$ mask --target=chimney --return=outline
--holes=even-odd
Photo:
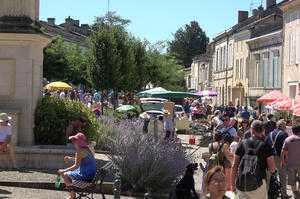
[[[246,20],[247,18],[248,20],[248,11],[238,11],[238,23],[239,23]]]
[[[81,30],[84,35],[88,35],[89,31],[89,25],[87,24],[82,24],[81,26]]]
[[[69,17],[65,19],[65,28],[69,31],[71,31],[73,24],[73,20],[74,19],[70,18],[70,15]]]
[[[268,9],[273,6],[276,5],[276,0],[266,0],[266,9]]]
[[[55,18],[47,18],[48,24],[48,25],[53,26],[55,25]]]
[[[78,20],[73,20],[73,25],[80,27],[79,26],[80,21]]]

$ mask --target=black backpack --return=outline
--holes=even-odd
[[[209,170],[214,167],[219,165],[224,167],[224,162],[225,156],[223,152],[221,151],[224,144],[223,142],[222,144],[220,144],[216,150],[211,149],[213,148],[212,143],[210,146],[209,144],[210,151],[212,151],[211,157],[210,158],[208,162],[208,166],[209,165],[207,170]]]
[[[263,140],[259,141],[258,145],[254,143],[253,137],[250,138],[245,140],[242,140],[242,144],[244,148],[245,152],[245,153],[241,158],[241,160],[239,164],[237,175],[237,181],[236,185],[239,190],[245,192],[253,191],[260,187],[262,184],[262,180],[260,176],[261,176],[262,168],[259,166],[262,165],[258,163],[258,157],[257,155],[259,150],[264,143]]]

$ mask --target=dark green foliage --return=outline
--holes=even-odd
[[[88,141],[95,140],[99,127],[99,123],[95,116],[95,114],[78,102],[69,100],[64,100],[57,96],[53,96],[49,97],[45,96],[39,100],[35,113],[35,126],[34,130],[35,138],[35,144],[58,145],[62,145],[66,144],[66,129],[69,124],[73,121],[77,119],[81,116],[85,117],[88,121],[83,129],[83,133],[87,136]]]
[[[187,24],[182,28],[178,29],[174,35],[174,39],[173,40],[169,42],[169,46],[168,51],[169,52],[175,55],[178,59],[182,61],[182,64],[186,67],[190,67],[192,62],[192,58],[196,55],[202,54],[206,52],[206,47],[209,41],[209,38],[207,37],[205,32],[201,29],[197,21],[193,21],[189,23],[191,24]]]
[[[77,44],[68,43],[64,43],[60,35],[54,37],[51,43],[48,44],[44,49],[44,57],[43,70],[44,76],[50,81],[55,80],[59,80],[63,81],[70,82],[76,85],[80,83],[86,83],[87,73],[86,75],[86,70],[85,57],[83,52],[83,48],[82,48]]]

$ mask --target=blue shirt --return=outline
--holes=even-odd
[[[275,145],[274,146],[276,154],[274,155],[280,156],[285,139],[288,137],[288,133],[279,129],[275,129],[274,131],[270,133],[267,137],[267,140],[266,141],[269,146],[272,147],[273,145],[272,141],[273,139],[273,142],[275,142]],[[275,141],[275,138],[277,134],[280,130],[281,131],[279,135],[277,136],[276,143]],[[272,139],[271,141],[271,137]]]
[[[94,95],[95,104],[96,103],[98,103],[100,101],[101,97],[99,93],[97,91]]]
[[[233,127],[231,126],[227,128],[225,127],[223,127],[220,131],[222,134],[226,132],[228,132],[231,136],[236,137],[237,135],[236,129]],[[226,136],[225,134],[224,136]]]
[[[190,108],[191,110],[191,105],[189,104],[190,105],[186,105],[184,106],[184,110],[186,113],[190,113],[191,112]]]
[[[242,119],[246,119],[249,120],[250,116],[250,114],[247,110],[243,110],[241,113],[241,115]]]
[[[164,130],[167,131],[173,132],[174,128],[173,122],[171,121],[170,117],[166,117],[164,120]]]

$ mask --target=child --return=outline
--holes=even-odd
[[[202,158],[205,162],[206,163],[205,167],[201,164],[203,163],[200,163],[200,167],[203,173],[202,178],[202,191],[205,192],[205,188],[204,181],[207,170],[208,172],[209,165],[209,161],[211,156],[209,152],[206,152],[202,153]]]
[[[19,171],[20,170],[17,166],[16,161],[14,147],[10,144],[11,140],[12,132],[11,124],[8,122],[12,119],[5,113],[1,113],[0,116],[0,150],[3,152],[9,151],[11,161],[12,161],[13,166],[13,170]]]
[[[67,156],[63,159],[67,163],[71,161],[74,161],[74,165],[66,169],[61,169],[58,171],[61,175],[67,187],[68,186],[72,183],[72,180],[81,180],[91,182],[96,174],[97,170],[96,162],[92,153],[88,147],[86,143],[86,138],[84,134],[83,133],[79,133],[74,136],[69,137],[69,139],[73,142],[75,147],[77,151],[76,150],[75,158]],[[73,199],[75,198],[75,194],[73,191],[68,194],[64,199]]]

